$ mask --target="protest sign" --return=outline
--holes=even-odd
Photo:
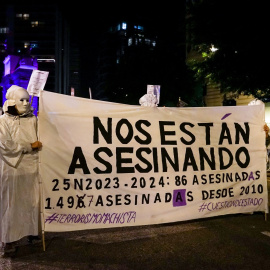
[[[35,70],[33,70],[28,84],[27,90],[29,94],[29,95],[38,97],[39,95],[40,90],[43,90],[45,86],[48,76],[49,72],[45,71]]]
[[[40,92],[39,128],[40,138],[44,146],[40,153],[40,172],[42,184],[42,211],[44,215],[44,231],[64,231],[158,224],[211,217],[221,215],[259,211],[268,212],[268,202],[266,172],[266,157],[265,134],[263,130],[264,120],[264,105],[247,106],[183,108],[147,107],[121,104],[69,96],[45,91]]]

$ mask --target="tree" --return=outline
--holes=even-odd
[[[270,52],[268,42],[269,24],[267,17],[267,8],[264,1],[244,1],[240,0],[236,1],[228,0],[205,0],[201,1],[192,1],[187,7],[188,16],[186,21],[189,28],[191,39],[190,41],[194,50],[202,56],[196,59],[190,59],[188,63],[190,69],[194,71],[196,80],[219,84],[222,92],[231,92],[237,95],[241,94],[252,95],[260,99],[266,99],[270,98],[270,78],[269,74]],[[211,50],[214,48],[218,49],[215,51]]]

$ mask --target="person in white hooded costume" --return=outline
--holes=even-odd
[[[42,143],[37,140],[37,118],[32,112],[28,93],[24,88],[14,85],[8,89],[6,96],[6,101],[3,106],[3,115],[0,116],[0,241],[5,252],[14,251],[14,242],[26,236],[37,236],[39,232],[39,198],[38,149],[42,148]]]
[[[147,85],[147,94],[143,95],[139,100],[139,102],[141,106],[150,107],[156,107],[157,105],[158,100],[157,99],[156,95],[154,93],[154,85]]]

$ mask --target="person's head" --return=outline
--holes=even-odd
[[[13,85],[8,89],[6,94],[6,98],[8,102],[7,107],[7,111],[9,106],[10,107],[15,106],[15,108],[18,114],[21,115],[26,113],[30,111],[31,106],[29,102],[29,99],[30,97],[26,89],[23,88],[15,85]]]

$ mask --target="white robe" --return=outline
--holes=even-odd
[[[157,105],[157,97],[153,94],[146,94],[140,98],[139,102],[141,106],[152,107],[156,107]]]
[[[22,117],[5,114],[0,117],[0,242],[8,243],[16,241],[28,235],[38,235],[39,213],[39,190],[38,157],[38,151],[33,151],[30,144],[37,141],[37,118],[31,113],[27,116]]]

